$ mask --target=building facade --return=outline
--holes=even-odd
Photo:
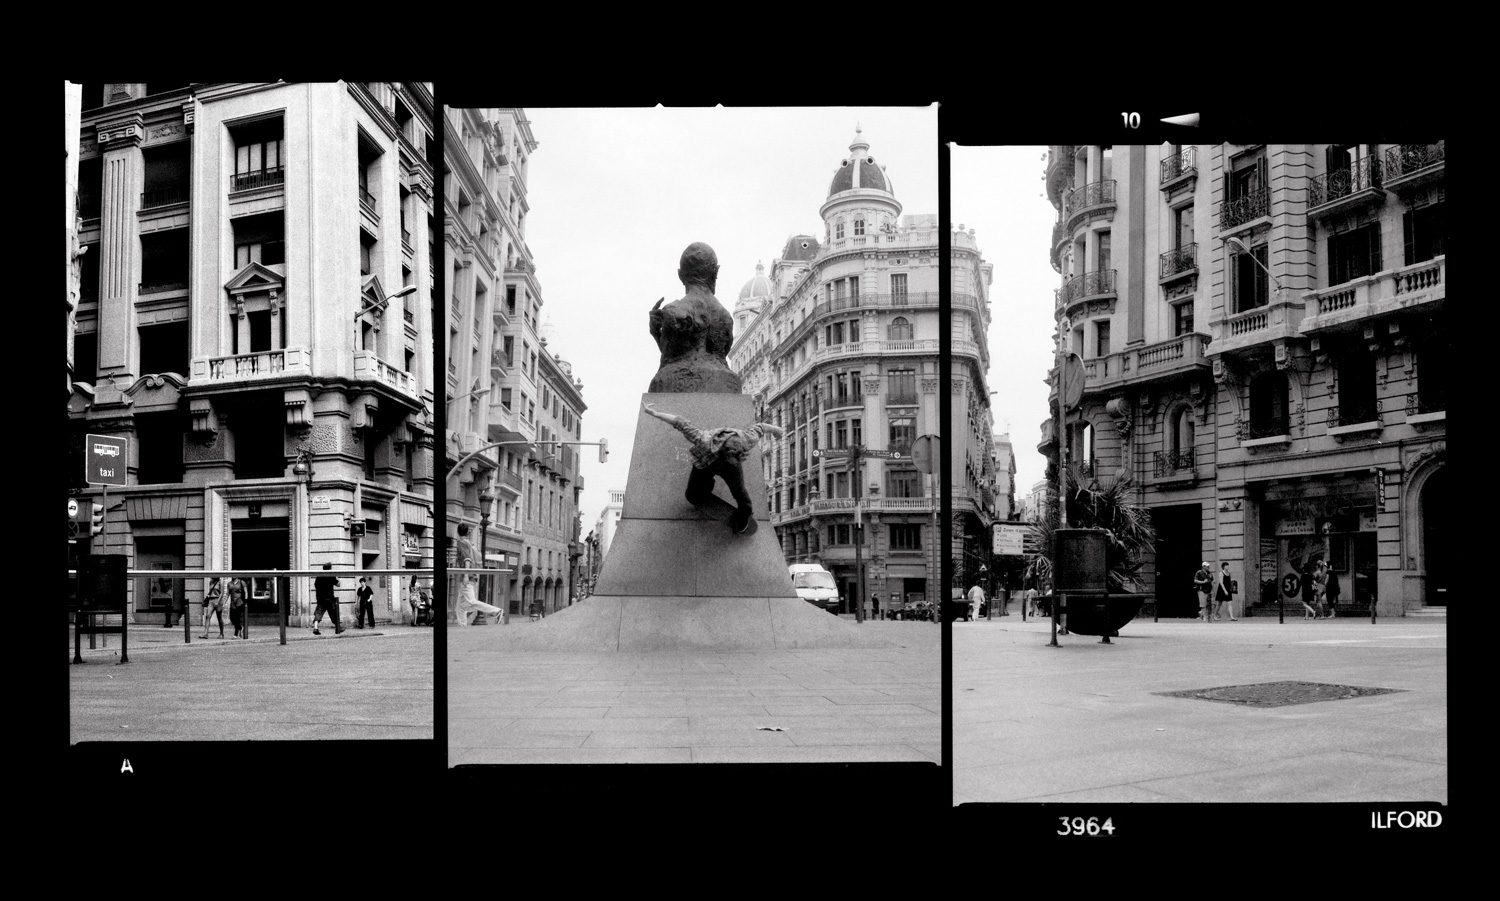
[[[79,155],[80,283],[69,380],[69,492],[99,501],[99,488],[82,484],[85,435],[107,435],[127,441],[127,485],[111,491],[106,533],[93,541],[80,537],[75,552],[124,553],[131,569],[303,568],[376,569],[431,567],[434,535],[431,372],[432,94],[426,83],[259,83],[255,84],[84,84]],[[306,580],[253,579],[250,612],[275,622],[275,597],[289,597],[292,624],[305,622],[313,608]],[[201,580],[140,580],[129,589],[131,610],[140,616],[201,597]],[[408,614],[397,579],[377,579],[376,618],[399,621]],[[341,603],[352,609],[356,584],[341,585]]]
[[[448,481],[447,526],[451,548],[463,525],[490,566],[510,571],[485,590],[490,601],[517,614],[539,600],[548,612],[568,604],[576,592],[583,544],[578,533],[579,448],[543,443],[581,440],[582,386],[561,356],[550,351],[540,320],[543,300],[536,266],[525,240],[528,163],[537,143],[522,109],[445,109],[445,154],[450,172],[443,192],[446,224],[444,266],[449,278],[447,385],[450,399],[445,450],[448,470],[465,461]]]
[[[1054,301],[1067,349],[1083,359],[1082,402],[1067,415],[1065,453],[1096,477],[1131,476],[1157,530],[1156,557],[1145,569],[1162,615],[1195,615],[1190,576],[1201,561],[1228,562],[1246,604],[1297,603],[1311,561],[1326,559],[1341,585],[1340,604],[1397,616],[1444,605],[1451,571],[1442,511],[1450,502],[1444,430],[1451,354],[1445,319],[1445,147],[1441,144],[1306,144],[1097,147],[1052,146],[1045,175],[1048,196],[1059,211],[1050,254],[1063,282]],[[1043,453],[1056,450],[1050,425],[1044,426]]]
[[[937,477],[920,474],[910,456],[917,437],[946,433],[940,418],[939,225],[933,215],[905,215],[888,176],[858,129],[848,155],[836,170],[822,206],[823,236],[793,235],[767,274],[761,266],[741,291],[734,310],[736,336],[728,361],[756,402],[759,417],[787,430],[762,456],[771,517],[788,563],[819,562],[833,572],[849,611],[858,596],[857,558],[865,567],[865,591],[887,609],[892,601],[936,600],[942,585]],[[975,519],[993,516],[993,498],[979,488],[990,465],[986,342],[990,269],[974,248],[971,233],[954,232],[954,379],[949,385],[956,411],[970,411],[983,425],[982,438],[966,430],[946,447],[953,459],[955,509]]]

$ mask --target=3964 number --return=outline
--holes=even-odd
[[[1113,835],[1115,828],[1112,823],[1112,818],[1105,818],[1101,824],[1097,817],[1090,817],[1086,819],[1082,817],[1059,817],[1060,825],[1056,834],[1063,836],[1097,836],[1101,834]]]

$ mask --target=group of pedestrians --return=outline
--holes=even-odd
[[[234,638],[248,639],[247,606],[250,590],[245,580],[235,575],[225,586],[221,577],[212,577],[203,599],[201,617],[204,631],[200,638],[211,638],[210,625],[217,620],[219,638],[224,638],[224,609],[227,595],[230,619]],[[330,573],[314,578],[314,590],[316,606],[312,627],[313,635],[321,635],[320,627],[325,612],[335,627],[335,635],[346,631],[340,622],[338,603],[335,590],[340,581]],[[357,617],[356,628],[376,627],[373,600],[374,590],[368,577],[360,577],[357,592]],[[332,563],[324,563],[323,568],[326,572],[332,569]]]
[[[213,577],[203,599],[201,617],[204,631],[200,638],[210,638],[210,623],[217,618],[219,638],[224,638],[224,606],[226,593],[228,598],[233,637],[247,639],[246,620],[246,607],[250,589],[242,577],[233,576],[227,587],[223,585],[221,577]]]
[[[1226,612],[1230,621],[1239,621],[1234,614],[1234,597],[1237,592],[1237,583],[1230,577],[1228,561],[1222,562],[1217,572],[1213,572],[1209,563],[1204,561],[1194,577],[1194,586],[1199,602],[1198,622],[1220,621]]]
[[[1301,598],[1305,613],[1304,619],[1334,618],[1336,605],[1341,591],[1340,586],[1335,570],[1320,558],[1303,575],[1301,590]]]

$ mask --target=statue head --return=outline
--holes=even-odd
[[[695,242],[687,247],[681,256],[678,274],[684,288],[696,284],[704,287],[710,292],[714,292],[719,266],[716,255],[711,247],[701,242]]]

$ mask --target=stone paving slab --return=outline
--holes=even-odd
[[[515,650],[510,641],[495,641],[495,628],[448,630],[449,764],[606,763],[651,762],[790,763],[939,761],[942,756],[940,630],[923,623],[865,624],[887,641],[883,647],[746,651],[599,652]]]
[[[1049,648],[1046,623],[975,623],[953,629],[954,801],[1070,802],[1116,800],[1203,801],[1447,801],[1446,628],[1444,623],[1290,622],[1259,621],[1224,624],[1156,623],[1132,622],[1110,646],[1085,636],[1062,636],[1063,648]],[[1160,692],[1293,680],[1401,689],[1394,693],[1275,708],[1258,708],[1155,694]]]

